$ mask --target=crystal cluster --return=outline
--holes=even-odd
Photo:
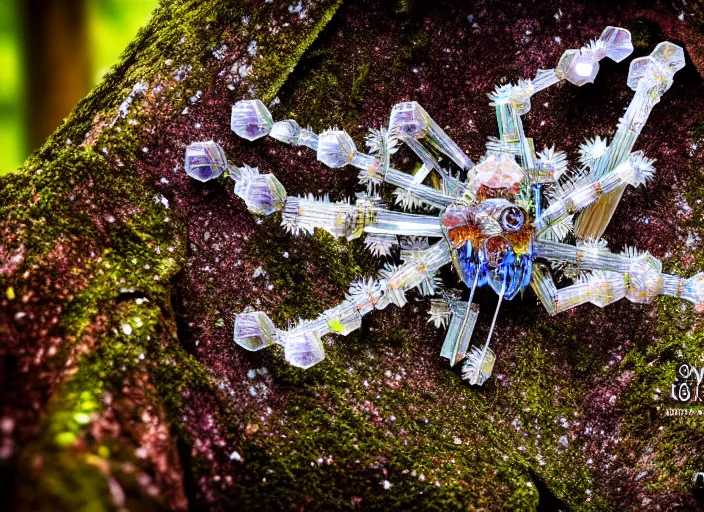
[[[330,334],[347,335],[361,327],[364,315],[391,306],[404,307],[409,290],[437,297],[431,300],[430,321],[448,330],[440,354],[454,365],[463,361],[462,376],[472,385],[482,385],[490,376],[497,358],[489,346],[503,300],[511,300],[530,286],[551,316],[589,302],[601,307],[622,299],[647,304],[663,294],[692,301],[698,310],[704,311],[704,273],[688,278],[662,273],[662,263],[648,253],[630,249],[612,254],[601,237],[626,187],[643,185],[654,176],[653,161],[633,147],[652,109],[671,85],[675,72],[684,66],[684,50],[669,42],[660,43],[649,56],[632,61],[627,84],[636,92],[611,141],[598,136],[583,143],[576,167],[570,168],[565,154],[552,146],[535,152],[533,140],[525,135],[521,116],[530,111],[532,97],[541,90],[565,81],[580,87],[594,81],[603,57],[621,62],[634,50],[628,30],[608,26],[599,38],[581,48],[565,50],[554,69],[539,70],[534,78],[496,87],[490,96],[498,120],[499,136],[490,138],[477,166],[416,101],[400,103],[392,108],[387,127],[370,131],[367,141],[368,153],[358,150],[351,136],[343,130],[330,129],[318,134],[290,119],[275,122],[266,106],[259,100],[241,100],[232,107],[231,128],[236,134],[250,142],[266,135],[282,142],[315,150],[318,161],[331,168],[354,167],[365,190],[354,200],[330,201],[328,197],[289,197],[273,174],[260,174],[256,168],[228,166],[223,150],[212,141],[192,144],[186,150],[186,172],[195,179],[204,182],[224,174],[235,180],[235,192],[254,214],[265,215],[280,212],[283,227],[295,234],[312,234],[316,228],[349,240],[365,236],[365,246],[375,255],[390,258],[376,276],[353,281],[343,301],[312,319],[278,330],[264,312],[246,311],[235,316],[234,342],[253,352],[273,344],[283,345],[286,360],[296,367],[309,368],[325,359],[323,337]],[[472,344],[472,336],[481,312],[473,301],[476,288],[490,287],[499,297],[484,343]],[[421,163],[412,175],[392,168],[391,159],[400,144],[405,144]],[[458,290],[443,290],[436,272],[450,263],[470,292],[466,301]],[[392,185],[395,204],[406,211],[396,211],[383,202],[380,190],[383,185]],[[552,267],[574,282],[558,289],[552,278]]]

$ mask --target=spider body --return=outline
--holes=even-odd
[[[441,216],[441,223],[446,241],[450,245],[452,258],[457,273],[466,286],[470,288],[489,285],[498,295],[505,286],[504,296],[506,300],[510,300],[529,285],[532,273],[534,231],[531,220],[523,209],[504,198],[486,199],[475,205],[468,205],[457,203],[448,206]]]

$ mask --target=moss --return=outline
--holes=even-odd
[[[316,509],[355,508],[377,510],[395,507],[411,510],[444,510],[461,508],[467,503],[494,508],[500,503],[509,509],[524,510],[536,508],[538,494],[527,471],[514,463],[519,457],[506,444],[498,443],[500,434],[494,431],[489,421],[468,421],[463,408],[447,399],[457,396],[479,418],[484,418],[488,409],[455,375],[422,394],[408,392],[406,385],[390,391],[374,362],[364,357],[353,340],[349,343],[337,344],[328,350],[328,360],[304,373],[283,365],[273,366],[283,388],[300,391],[291,396],[276,436],[257,436],[244,442],[242,453],[247,471],[231,498],[246,509],[256,506],[263,510],[286,508],[302,503],[314,503]],[[511,458],[501,459],[498,446],[505,447]],[[356,361],[354,368],[346,369],[349,360]],[[348,494],[344,489],[355,489],[355,495]]]
[[[258,237],[250,247],[252,260],[261,262],[262,266],[268,273],[271,281],[277,290],[293,290],[293,293],[287,293],[279,304],[272,318],[277,325],[285,325],[300,318],[309,319],[317,317],[323,310],[333,305],[327,303],[326,294],[320,291],[320,288],[336,290],[335,295],[340,297],[353,280],[375,273],[378,264],[364,249],[360,239],[349,242],[338,240],[325,231],[317,230],[313,236],[302,235],[299,239],[291,236],[280,225],[280,218],[272,217],[264,220],[263,231],[267,233],[267,237]],[[288,258],[283,257],[283,253],[290,253]]]
[[[330,21],[342,3],[341,1],[336,1],[326,8],[313,27],[302,40],[297,43],[292,50],[288,41],[284,41],[279,48],[269,48],[270,54],[266,68],[254,74],[254,80],[264,84],[269,84],[261,93],[262,100],[267,103],[273,100],[304,53],[318,37],[320,33]],[[285,56],[279,61],[277,55]]]
[[[139,485],[126,465],[144,466],[135,453],[140,441],[108,437],[95,437],[94,423],[109,423],[108,410],[128,407],[119,414],[129,413],[138,417],[142,410],[158,411],[163,407],[171,427],[182,436],[186,436],[179,419],[183,394],[186,390],[215,393],[208,376],[196,361],[168,339],[167,322],[160,308],[148,303],[124,302],[113,314],[111,321],[100,335],[94,350],[77,361],[77,371],[64,383],[49,404],[43,421],[40,439],[28,446],[23,455],[23,473],[28,480],[19,489],[19,498],[25,503],[31,503],[34,510],[68,509],[74,506],[84,509],[112,509],[112,499],[105,479],[113,478],[124,490],[130,500],[139,497],[139,509],[162,508],[164,497],[150,497]],[[38,459],[43,460],[41,471],[33,471]],[[113,403],[119,395],[127,403]],[[134,380],[146,373],[146,380]],[[131,325],[131,331],[125,331],[124,325]]]
[[[353,100],[358,102],[362,100],[363,96],[362,87],[369,73],[370,66],[369,63],[364,63],[357,68],[357,75],[352,83],[351,96]]]

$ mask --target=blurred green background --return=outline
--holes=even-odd
[[[15,171],[32,151],[56,128],[69,113],[73,105],[84,96],[117,61],[120,54],[148,19],[159,0],[0,0],[0,175]]]

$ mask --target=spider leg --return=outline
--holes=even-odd
[[[635,91],[634,97],[620,121],[613,141],[604,154],[591,163],[589,176],[593,179],[600,179],[613,172],[628,159],[634,145],[653,108],[672,84],[675,73],[685,66],[684,50],[671,42],[660,42],[650,56],[636,59],[631,62],[628,79],[628,86]],[[590,238],[595,239],[600,238],[610,221],[625,189],[625,185],[621,185],[591,206],[577,218],[575,226],[578,237],[584,239]]]
[[[534,183],[545,183],[558,178],[555,168],[551,177],[548,168],[543,168],[539,174],[532,139],[525,137],[521,116],[531,110],[531,97],[538,92],[566,80],[578,86],[593,82],[599,68],[599,60],[608,57],[619,63],[633,51],[630,32],[624,29],[609,26],[602,33],[598,39],[578,50],[572,49],[565,51],[554,69],[540,69],[532,80],[519,80],[518,84],[509,84],[496,87],[495,91],[490,95],[491,105],[495,107],[500,136],[499,151],[512,153],[518,155],[522,168],[529,171],[529,179]],[[496,144],[489,142],[488,150],[496,150]]]
[[[416,154],[427,168],[436,170],[442,178],[445,189],[450,195],[457,196],[462,194],[465,188],[462,182],[446,173],[436,155],[444,155],[461,169],[466,170],[472,167],[473,163],[460,147],[442,130],[419,103],[413,101],[396,104],[392,109],[389,122],[389,133],[403,142]]]
[[[241,346],[253,352],[275,343],[283,345],[287,361],[296,367],[307,368],[323,360],[325,356],[321,336],[334,333],[345,335],[361,327],[362,317],[375,309],[383,309],[391,303],[401,307],[407,303],[405,294],[413,288],[417,287],[423,291],[434,291],[434,274],[443,266],[451,261],[449,246],[444,240],[423,251],[413,252],[400,267],[388,265],[380,271],[378,277],[353,283],[344,301],[338,305],[325,311],[317,319],[302,322],[297,326],[284,330],[278,330],[264,312],[246,312],[236,315],[234,333],[234,341]]]
[[[315,228],[321,228],[336,237],[344,237],[350,240],[360,237],[364,233],[375,235],[411,236],[443,238],[439,217],[391,211],[378,202],[363,198],[357,200],[355,204],[345,201],[333,203],[326,199],[288,197],[283,208],[282,225],[288,230],[296,234],[302,231],[312,234]]]
[[[269,111],[260,100],[240,100],[233,106],[231,125],[236,134],[248,140],[254,140],[268,134],[279,141],[296,146],[304,146],[316,151],[318,160],[330,167],[335,168],[351,165],[360,169],[359,180],[363,184],[387,182],[407,190],[415,196],[422,203],[432,207],[441,209],[455,201],[454,197],[433,188],[414,181],[414,177],[389,167],[388,163],[377,157],[358,151],[352,138],[344,130],[327,130],[318,135],[309,129],[301,128],[295,120],[286,120],[274,122]]]
[[[632,154],[611,172],[597,179],[592,179],[589,175],[578,182],[561,196],[556,198],[542,213],[535,223],[538,237],[553,225],[571,215],[587,208],[603,198],[624,189],[628,185],[636,187],[651,179],[655,171],[652,165],[652,161],[648,159],[639,151]]]
[[[569,253],[561,252],[559,258],[547,258],[552,261],[569,262],[575,264],[576,268],[589,272],[578,279],[577,283],[558,290],[546,265],[539,262],[534,263],[531,285],[550,315],[556,314],[587,302],[603,307],[624,297],[635,303],[650,303],[660,295],[674,296],[693,302],[698,311],[704,309],[704,272],[688,278],[661,273],[661,263],[647,252],[640,254],[634,251],[625,254],[617,255],[600,248],[590,248],[585,251],[577,248]],[[547,242],[553,249],[561,243]],[[539,257],[545,257],[547,251],[543,250]]]

